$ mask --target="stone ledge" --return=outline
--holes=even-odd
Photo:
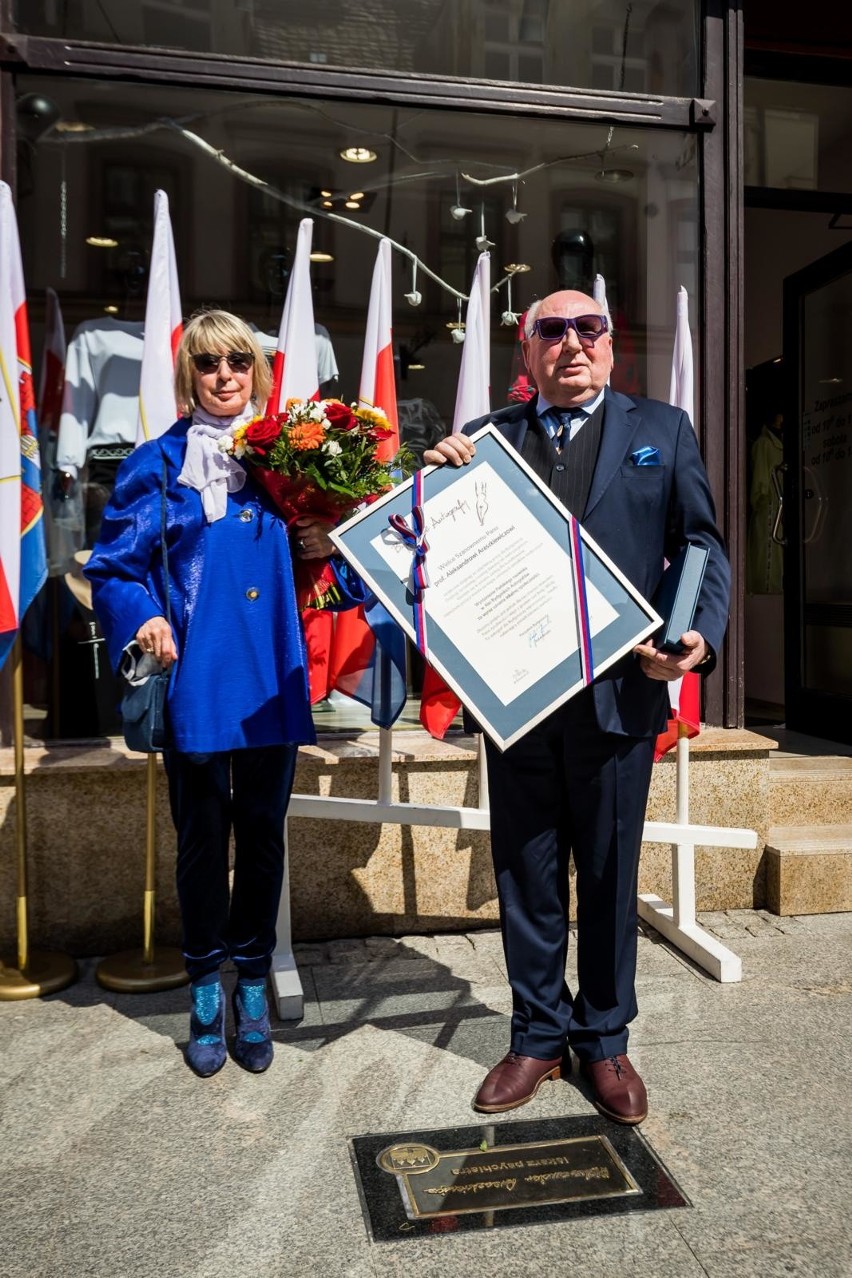
[[[143,768],[148,756],[128,750],[122,738],[49,744],[28,743],[25,748],[24,765],[26,775],[46,770],[73,773],[105,768],[120,770]],[[471,763],[477,761],[478,737],[455,732],[439,742],[422,730],[401,730],[393,733],[393,763]],[[361,759],[373,760],[379,757],[380,735],[378,731],[348,734],[328,734],[319,737],[317,744],[300,748],[300,761],[307,763],[329,765]],[[715,755],[762,755],[779,748],[773,740],[743,729],[705,728],[690,744],[690,755],[704,758]],[[0,748],[0,778],[14,776],[14,753],[10,747]],[[675,751],[671,751],[661,762],[675,761]]]
[[[770,828],[767,836],[766,857],[767,904],[773,913],[780,915],[799,915],[843,912],[852,909],[852,825],[825,825],[821,826],[778,826]]]

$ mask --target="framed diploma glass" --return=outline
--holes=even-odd
[[[331,532],[331,539],[500,749],[507,747],[657,629],[662,619],[490,423],[474,436],[476,455],[468,465],[428,467]],[[419,486],[422,520],[411,511],[416,480]]]

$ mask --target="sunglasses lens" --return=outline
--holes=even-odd
[[[586,338],[593,339],[597,337],[602,333],[604,328],[603,317],[598,315],[579,316],[576,321],[576,326],[578,334],[581,339]]]
[[[564,337],[568,327],[567,321],[564,318],[558,317],[546,317],[538,320],[537,324],[539,336],[544,340],[551,341],[559,340]]]
[[[204,373],[209,373],[217,370],[221,357],[211,354],[200,353],[192,356],[193,363],[197,370]]]
[[[253,361],[253,357],[250,353],[244,352],[231,352],[227,357],[227,362],[232,372],[244,373],[252,367]]]

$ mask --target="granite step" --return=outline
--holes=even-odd
[[[823,824],[852,823],[852,758],[837,756],[803,757],[781,754],[770,757],[768,822],[774,826],[809,826]]]
[[[852,824],[825,824],[797,824],[771,827],[767,833],[766,850],[766,883],[768,908],[777,915],[801,915],[839,912],[852,910]]]

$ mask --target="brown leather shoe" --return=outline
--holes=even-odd
[[[510,1051],[488,1074],[479,1089],[472,1103],[475,1110],[487,1113],[501,1112],[518,1107],[531,1100],[536,1094],[542,1082],[548,1079],[559,1079],[562,1068],[562,1057],[543,1060]]]
[[[628,1125],[637,1125],[647,1117],[647,1094],[643,1082],[626,1055],[622,1054],[597,1061],[582,1061],[580,1066],[581,1074],[592,1084],[593,1102],[600,1113],[616,1122]]]

